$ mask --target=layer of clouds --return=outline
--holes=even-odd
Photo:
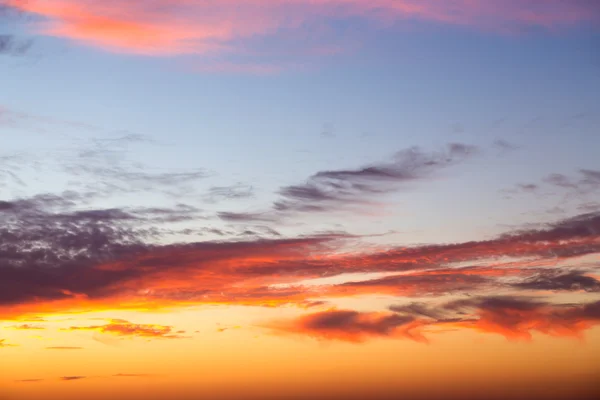
[[[455,3],[442,0],[320,0],[316,1],[294,0],[289,1],[241,0],[222,2],[165,0],[147,0],[134,2],[78,0],[5,0],[4,4],[44,19],[44,24],[32,24],[32,30],[38,34],[64,38],[82,44],[114,52],[160,56],[185,55],[201,55],[214,57],[213,63],[200,62],[195,68],[201,70],[247,70],[251,72],[270,73],[301,59],[305,62],[307,52],[315,58],[352,50],[362,41],[358,38],[330,29],[320,29],[326,24],[352,18],[366,27],[385,25],[390,29],[390,21],[399,23],[416,20],[450,25],[467,26],[499,32],[521,32],[531,27],[551,28],[595,23],[600,20],[599,8],[585,0],[572,1],[550,0],[542,2],[524,2],[520,0],[504,0],[500,8],[495,0],[461,0]],[[255,48],[260,54],[265,42],[270,44],[269,60],[276,59],[275,63],[265,63],[264,59],[239,59],[243,49]],[[321,33],[317,44],[305,32],[317,30]],[[302,58],[289,52],[289,43],[294,43]]]
[[[253,231],[242,232],[241,240],[159,244],[161,222],[194,217],[196,209],[184,206],[167,209],[142,209],[72,210],[81,197],[75,192],[60,195],[43,195],[0,202],[0,314],[17,316],[37,310],[35,315],[54,310],[101,308],[117,305],[124,308],[144,305],[160,308],[188,304],[213,303],[267,305],[295,304],[304,307],[320,298],[382,294],[394,296],[440,296],[504,288],[523,291],[565,291],[598,292],[598,281],[589,273],[595,271],[593,264],[583,267],[576,258],[600,253],[600,214],[589,213],[551,223],[536,229],[513,231],[487,241],[360,250],[360,237],[332,232],[297,238],[284,238],[272,232],[268,239]],[[334,285],[309,287],[301,283],[307,280],[356,273],[382,273],[394,275],[369,280],[340,282]],[[572,262],[577,269],[551,272],[554,266]],[[348,173],[337,171],[333,175],[347,177]]]
[[[425,331],[432,331],[438,328],[457,328],[470,329],[482,332],[499,334],[510,340],[531,340],[533,332],[562,337],[581,337],[583,332],[593,326],[600,324],[600,301],[581,304],[555,304],[534,298],[522,297],[478,297],[458,300],[439,305],[432,305],[417,303],[390,307],[390,312],[361,312],[345,310],[331,310],[305,315],[295,320],[273,323],[269,327],[279,331],[310,336],[320,339],[359,342],[377,337],[406,338],[421,342],[428,342]]]

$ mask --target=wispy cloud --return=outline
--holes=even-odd
[[[71,381],[85,379],[88,377],[86,376],[62,376],[64,377],[60,377],[59,380],[66,381]]]
[[[93,331],[120,336],[124,336],[148,338],[180,339],[184,337],[173,332],[173,327],[167,326],[148,324],[134,324],[124,320],[115,319],[105,325],[87,326],[75,326],[65,329],[70,331],[85,330]]]
[[[344,310],[332,310],[305,315],[293,320],[273,322],[268,327],[280,331],[310,336],[322,339],[358,342],[380,337],[395,338],[404,338],[427,343],[426,332],[439,328],[454,328],[469,329],[487,333],[499,334],[510,340],[531,340],[533,332],[554,336],[580,338],[585,330],[600,324],[600,302],[594,302],[574,305],[570,304],[553,304],[536,298],[520,297],[479,297],[458,300],[439,305],[432,305],[417,303],[390,307],[390,312],[363,312]]]
[[[409,337],[418,341],[425,341],[424,337],[419,333],[419,325],[413,325],[414,318],[410,316],[404,316],[394,313],[360,312],[348,310],[331,310],[307,315],[289,323],[274,323],[269,326],[277,330],[298,333],[329,340],[339,340],[353,342],[362,342],[370,338],[379,337],[393,337],[398,336]]]
[[[82,347],[66,346],[52,346],[44,348],[47,350],[79,350],[83,349]]]
[[[21,324],[23,325],[18,325],[9,327],[10,329],[21,330],[44,330],[45,328],[46,327],[36,325],[26,324]]]
[[[7,339],[0,339],[0,348],[7,347],[15,347],[16,345],[8,343],[6,340]]]
[[[219,214],[220,218],[230,221],[271,221],[285,215],[307,212],[317,213],[329,211],[352,210],[357,211],[356,207],[372,207],[375,198],[398,191],[413,183],[432,178],[442,170],[465,161],[479,151],[475,146],[458,143],[450,143],[441,151],[427,152],[417,147],[410,148],[397,152],[390,161],[372,164],[356,169],[320,171],[309,177],[305,183],[281,187],[279,191],[279,200],[275,201],[271,210],[259,213],[240,212],[240,213],[223,212]]]
[[[196,0],[148,0],[135,2],[74,0],[7,0],[7,4],[20,10],[44,17],[44,21],[34,25],[35,33],[64,38],[111,51],[155,56],[200,54],[205,55],[239,54],[259,38],[286,37],[302,38],[306,29],[318,29],[323,23],[357,17],[367,24],[390,26],[389,21],[399,22],[417,20],[453,25],[474,27],[481,29],[510,32],[532,26],[549,28],[597,22],[600,18],[600,12],[588,1],[580,0],[567,2],[552,0],[541,2],[506,0],[500,4],[494,0],[463,0],[456,2],[441,0],[320,0],[316,1],[296,0],[238,0],[222,2],[208,2]],[[339,45],[339,35],[332,33],[322,38],[319,48]],[[259,73],[271,73],[274,67],[269,65],[250,63],[258,66],[252,67]],[[244,67],[232,66],[231,61],[223,60],[216,64],[219,69],[239,69]],[[329,30],[321,29],[324,35]]]

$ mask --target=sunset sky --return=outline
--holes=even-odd
[[[323,399],[590,399],[599,394],[600,378],[600,2],[591,0],[0,0],[0,400]]]

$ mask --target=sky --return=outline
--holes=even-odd
[[[590,399],[600,394],[594,385],[600,378],[600,3],[593,0],[75,0],[0,0],[0,400],[59,399],[460,399]]]

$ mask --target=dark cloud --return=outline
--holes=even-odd
[[[507,141],[502,139],[497,139],[499,140],[494,141],[493,146],[500,151],[501,155],[502,154],[514,151],[519,149],[520,147],[519,146]]]
[[[449,315],[448,311],[443,309],[443,308],[432,306],[426,303],[420,302],[414,302],[409,304],[401,305],[393,305],[389,307],[390,310],[399,314],[408,315],[420,318],[424,317],[432,320],[439,321],[457,320]]]
[[[88,377],[86,376],[63,376],[58,379],[64,381],[69,381],[85,379]]]
[[[567,291],[575,291],[600,292],[600,281],[590,276],[586,276],[581,272],[574,271],[565,273],[561,271],[545,271],[530,278],[522,282],[516,283],[513,286],[517,288],[532,290]]]
[[[482,332],[501,334],[508,339],[527,340],[532,339],[532,332],[537,332],[553,336],[568,337],[581,337],[584,331],[600,323],[600,301],[578,304],[555,304],[539,298],[512,296],[482,296],[457,300],[439,305],[430,305],[421,303],[393,306],[389,308],[401,315],[412,316],[420,320],[426,326],[434,326],[438,324],[466,329],[472,329]]]
[[[230,222],[252,222],[256,221],[271,222],[276,218],[268,213],[236,212],[220,212],[217,214],[220,219]]]
[[[0,202],[0,314],[22,315],[29,311],[38,315],[47,307],[54,307],[57,311],[71,307],[85,308],[133,304],[152,304],[158,307],[203,302],[276,306],[291,303],[303,306],[325,295],[348,297],[359,294],[379,294],[413,296],[475,291],[497,287],[512,287],[497,277],[516,276],[521,281],[537,271],[522,272],[523,265],[503,265],[500,261],[486,268],[476,268],[480,260],[501,257],[530,258],[550,266],[562,259],[600,252],[600,213],[590,213],[559,221],[539,228],[511,232],[490,240],[357,251],[345,246],[357,243],[362,238],[343,233],[329,232],[285,240],[268,227],[250,226],[240,231],[243,240],[159,244],[166,234],[160,223],[194,217],[198,211],[193,207],[182,205],[173,208],[81,209],[77,206],[85,196],[73,191],[58,195],[43,195]],[[300,280],[362,272],[400,272],[404,274],[363,281],[343,283],[320,289],[318,293],[302,287],[272,287],[273,284],[294,283]],[[449,268],[452,263],[471,263],[471,268]]]
[[[443,169],[464,161],[479,151],[475,146],[458,143],[451,143],[442,150],[435,152],[426,152],[416,146],[397,152],[390,161],[372,164],[358,169],[320,171],[309,177],[305,183],[282,187],[278,192],[280,199],[274,202],[272,209],[261,213],[235,213],[227,212],[219,213],[219,217],[228,221],[272,221],[290,213],[337,211],[360,205],[368,205],[374,197],[395,192],[408,184],[430,178]]]
[[[13,35],[7,34],[0,34],[0,55],[2,54],[15,56],[19,56],[23,55],[28,52],[31,47],[33,43],[32,40],[27,40],[19,38]]]
[[[464,327],[468,327],[485,332],[498,333],[509,339],[520,339],[531,340],[533,331],[555,336],[580,337],[584,331],[600,323],[600,301],[582,304],[553,304],[541,300],[522,297],[496,296],[498,297],[481,297],[455,301],[448,304],[444,307],[450,310],[459,311],[468,318],[469,314],[473,319],[465,319]]]
[[[490,280],[481,276],[462,274],[458,272],[454,274],[426,275],[419,274],[415,275],[409,275],[391,276],[378,279],[356,282],[350,282],[339,285],[338,290],[339,292],[346,290],[359,293],[363,291],[372,293],[374,291],[394,295],[414,296],[441,295],[454,292],[467,291],[475,287],[481,289],[490,283]]]
[[[588,202],[578,205],[577,209],[580,211],[587,212],[595,212],[600,211],[600,202]]]
[[[544,178],[544,182],[545,182],[552,185],[564,188],[576,188],[577,186],[570,178],[562,174],[554,173],[555,174],[551,174]]]
[[[13,34],[0,31],[0,55],[21,56],[28,52],[34,42],[30,39],[25,39]],[[17,7],[13,5],[8,5],[3,0],[0,4],[0,27],[10,22],[14,22],[20,20],[24,17]]]
[[[535,184],[533,184],[529,183],[531,184],[518,184],[517,187],[523,191],[531,192],[535,191],[539,189],[539,186]]]
[[[361,342],[374,337],[387,337],[402,336],[421,341],[425,340],[411,324],[414,318],[393,313],[360,312],[348,310],[330,310],[306,315],[288,324],[273,324],[269,327],[279,330],[306,335],[322,339],[355,342]]]
[[[309,178],[305,184],[283,187],[279,193],[282,198],[274,204],[274,209],[278,211],[322,211],[331,210],[349,204],[361,204],[367,202],[371,195],[380,195],[398,190],[400,185],[425,179],[442,169],[465,160],[477,152],[477,148],[469,145],[454,143],[448,145],[444,151],[429,153],[415,147],[398,152],[390,162],[372,165],[353,170],[338,170],[320,171]]]
[[[555,173],[544,178],[544,182],[557,187],[574,190],[585,193],[592,192],[600,189],[600,171],[587,169],[582,169],[578,171],[579,173],[579,179],[571,178],[562,174]]]
[[[22,379],[20,380],[15,380],[15,382],[20,383],[34,383],[43,381],[45,379]]]
[[[595,186],[597,187],[600,186],[600,170],[595,170],[583,169],[579,171],[583,176],[581,183],[584,184]]]

